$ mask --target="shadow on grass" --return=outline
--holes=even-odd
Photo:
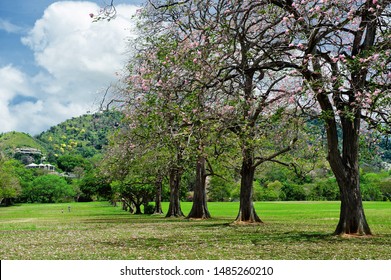
[[[269,242],[278,242],[290,244],[297,243],[307,243],[330,242],[335,242],[337,239],[334,238],[333,234],[329,233],[320,233],[296,232],[292,232],[278,233],[274,234],[270,233],[262,234],[258,237],[252,236],[251,241],[253,245],[264,245],[266,239]]]

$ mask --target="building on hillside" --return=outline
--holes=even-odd
[[[44,163],[38,164],[32,163],[27,165],[26,164],[26,168],[31,169],[40,169],[54,172],[55,170],[55,166],[54,166],[50,164],[42,164]]]
[[[24,147],[22,148],[16,148],[15,150],[15,154],[23,154],[38,155],[42,155],[42,154],[41,150],[33,148]]]
[[[42,151],[38,149],[34,148],[27,147],[24,147],[20,148],[15,148],[13,157],[21,162],[26,165],[37,162],[42,162],[44,159]]]

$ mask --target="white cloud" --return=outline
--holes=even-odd
[[[0,127],[1,131],[8,131],[14,128],[18,121],[18,117],[13,115],[10,109],[10,105],[12,101],[15,97],[19,95],[23,96],[29,96],[30,93],[27,76],[13,66],[8,64],[7,66],[0,68],[0,79],[2,84],[0,88]]]
[[[0,30],[6,31],[8,33],[19,33],[23,31],[24,29],[21,27],[14,24],[9,21],[4,19],[0,19]]]
[[[80,115],[92,109],[94,101],[98,98],[96,93],[119,79],[115,74],[124,68],[127,58],[126,53],[128,45],[127,40],[131,35],[131,17],[136,11],[138,7],[126,5],[120,5],[116,7],[118,13],[116,19],[111,21],[93,22],[89,14],[98,12],[100,8],[95,3],[87,2],[60,1],[50,5],[45,11],[41,19],[37,20],[33,28],[21,41],[34,52],[35,62],[43,70],[34,77],[28,77],[14,67],[10,66],[0,69],[0,77],[2,81],[0,108],[0,131],[16,130],[36,134],[68,118]],[[34,97],[12,105],[13,98],[20,95]]]

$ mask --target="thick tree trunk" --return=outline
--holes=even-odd
[[[170,171],[169,177],[170,193],[170,200],[168,212],[167,211],[166,217],[183,217],[184,215],[181,209],[180,202],[180,185],[181,173],[179,169],[180,168],[172,168]]]
[[[358,112],[355,119],[353,120],[341,118],[343,136],[342,155],[342,159],[337,153],[337,149],[329,149],[329,159],[330,165],[336,177],[340,189],[341,203],[340,215],[339,222],[335,231],[337,235],[347,234],[370,235],[371,231],[366,220],[362,203],[362,199],[360,187],[359,170],[359,137],[360,121],[359,116],[360,112]]]
[[[200,156],[197,161],[196,170],[196,181],[194,191],[193,203],[192,208],[187,218],[200,219],[205,219],[212,218],[207,207],[206,186],[206,177],[205,163],[206,161],[204,157]]]
[[[155,182],[155,192],[156,190],[155,197],[155,203],[154,214],[163,214],[161,200],[162,191],[162,187],[163,177],[160,175],[158,175]]]
[[[370,235],[371,231],[366,220],[362,203],[359,180],[359,176],[356,170],[352,170],[354,174],[349,174],[344,178],[338,178],[337,180],[340,188],[341,198],[341,202],[340,215],[339,222],[335,231],[335,235],[351,234],[366,235]]]
[[[339,148],[339,140],[335,118],[330,118],[326,119],[326,127],[328,146],[328,159],[331,168],[335,176],[340,190],[341,204],[339,222],[334,233],[338,235],[348,234],[371,235],[371,231],[366,220],[362,203],[359,175],[359,144],[360,116],[361,112],[357,110],[353,119],[345,118],[344,115],[340,115],[342,130],[342,153]],[[318,95],[318,99],[323,111],[333,112],[327,96]]]
[[[243,153],[244,156],[243,159],[241,171],[241,179],[240,200],[240,204],[239,213],[236,219],[235,223],[262,223],[261,219],[257,216],[253,203],[253,185],[255,170],[253,159],[253,151],[247,148]]]

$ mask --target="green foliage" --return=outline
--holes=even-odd
[[[361,189],[363,200],[370,201],[382,201],[382,200],[386,201],[390,200],[391,194],[391,183],[390,174],[387,172],[382,172],[378,173],[362,173],[360,177]]]
[[[148,211],[143,214],[150,214],[147,206],[149,202],[153,200],[155,190],[153,185],[146,183],[128,180],[125,179],[124,181],[113,181],[111,184],[113,191],[119,194],[120,198],[125,202],[131,207],[135,206],[135,214],[141,214],[141,205],[144,205],[144,211]]]
[[[318,180],[316,183],[312,184],[309,193],[308,199],[313,200],[331,200],[331,201],[340,199],[339,198],[339,189],[336,181],[335,178],[331,178],[333,179],[326,179]]]
[[[123,117],[122,113],[115,111],[106,111],[102,113],[89,114],[79,117],[70,119],[53,127],[37,136],[38,140],[46,144],[50,156],[55,157],[66,154],[77,154],[85,158],[90,158],[97,154],[101,153],[104,146],[108,144],[108,136],[117,130],[119,124]]]
[[[285,195],[285,200],[290,201],[301,201],[306,200],[306,193],[304,188],[302,185],[294,184],[284,184],[281,189],[281,190]]]
[[[91,163],[80,155],[77,154],[73,155],[69,154],[65,154],[58,157],[57,162],[58,167],[65,172],[73,172],[76,167],[80,167],[88,171],[91,167]]]
[[[265,186],[260,185],[258,182],[255,182],[253,199],[256,201],[275,201],[282,200],[286,199],[285,194],[282,190],[283,185],[280,181],[276,180],[274,181],[269,183]]]
[[[362,199],[365,201],[382,201],[383,199],[383,195],[378,186],[378,185],[369,183],[371,184],[361,184],[361,191]]]
[[[7,205],[11,204],[13,199],[14,199],[19,195],[21,191],[21,187],[16,173],[12,165],[14,163],[11,161],[6,161],[0,160],[0,204],[4,204]]]
[[[212,176],[209,180],[208,191],[208,197],[210,201],[230,201],[231,199],[231,193],[233,190],[234,183],[220,177],[216,176]]]
[[[379,189],[381,191],[383,198],[384,201],[391,201],[391,180],[390,178],[386,180],[378,183]]]
[[[79,186],[81,193],[80,198],[79,196],[79,201],[92,201],[95,196],[105,199],[109,200],[113,197],[113,192],[108,182],[106,177],[102,175],[97,169],[88,171],[82,179],[80,179]]]
[[[75,194],[75,190],[67,183],[65,179],[56,175],[49,175],[51,174],[37,177],[28,186],[23,189],[23,196],[27,202],[52,203],[57,202],[72,201]]]

